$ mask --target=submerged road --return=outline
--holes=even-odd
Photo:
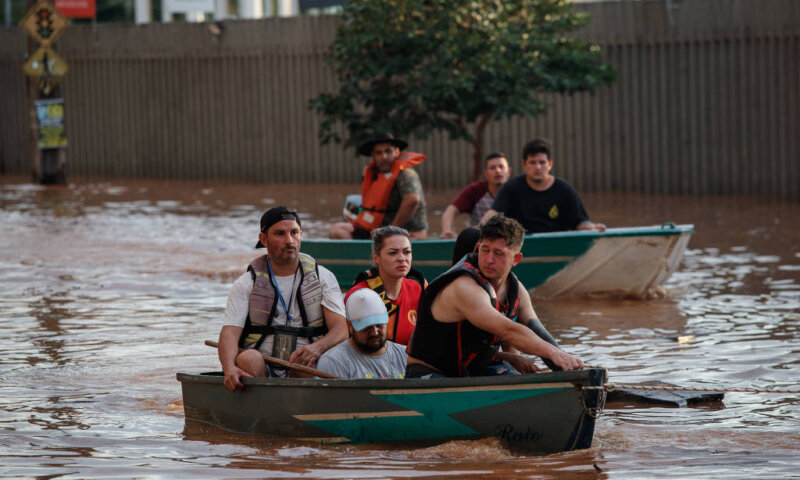
[[[39,187],[20,177],[0,177],[0,417],[0,478],[424,478],[786,478],[800,472],[800,395],[727,394],[721,403],[685,408],[610,405],[599,421],[592,449],[534,458],[510,451],[496,441],[454,442],[423,449],[374,446],[323,446],[278,438],[234,434],[183,420],[176,372],[218,370],[216,351],[203,345],[204,339],[216,340],[229,285],[253,257],[258,217],[269,206],[285,203],[301,210],[307,236],[323,236],[354,186],[218,184],[120,180],[75,180],[67,187]],[[587,194],[583,197],[592,218],[612,226],[660,224],[665,221],[696,224],[696,231],[680,269],[665,286],[665,297],[642,300],[586,297],[535,302],[540,318],[561,345],[590,364],[608,367],[611,382],[622,384],[658,380],[689,387],[718,388],[796,389],[800,367],[800,204],[752,197],[678,197],[625,194]],[[438,231],[440,212],[456,192],[442,191],[428,195],[433,234]]]

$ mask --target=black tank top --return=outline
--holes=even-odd
[[[412,339],[409,355],[425,362],[436,368],[446,375],[452,377],[479,376],[483,375],[503,339],[476,327],[466,319],[458,322],[440,322],[434,318],[431,309],[436,296],[449,284],[462,275],[468,275],[485,290],[493,307],[513,321],[516,320],[519,304],[518,280],[513,273],[509,273],[508,281],[509,285],[506,300],[503,305],[499,305],[489,281],[479,272],[476,253],[466,257],[434,280],[424,292],[420,305],[417,324]]]

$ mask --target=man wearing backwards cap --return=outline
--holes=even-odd
[[[364,288],[351,294],[346,304],[346,314],[351,334],[349,341],[343,342],[324,353],[320,358],[317,365],[318,369],[342,378],[354,379],[359,378],[373,379],[390,378],[403,378],[406,366],[406,355],[403,346],[387,340],[388,313],[381,297],[373,290]]]
[[[273,369],[266,365],[262,353],[313,368],[322,354],[348,337],[341,291],[334,275],[308,255],[299,252],[302,233],[298,213],[283,206],[270,208],[261,218],[259,240],[254,248],[267,248],[266,254],[255,259],[235,282],[228,298],[219,339],[219,356],[225,376],[224,384],[230,392],[242,387],[241,377],[266,376],[286,376],[286,372]]]
[[[425,200],[419,176],[412,167],[422,162],[426,158],[423,154],[408,152],[400,153],[409,145],[404,140],[396,139],[390,134],[378,134],[359,146],[358,153],[363,156],[371,157],[371,162],[365,167],[361,187],[361,203],[358,215],[351,223],[346,222],[333,224],[330,230],[330,237],[341,239],[369,239],[371,231],[378,227],[390,225],[401,227],[409,231],[411,239],[426,238],[428,226]]]

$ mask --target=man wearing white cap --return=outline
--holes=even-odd
[[[407,357],[403,346],[387,340],[387,332],[388,314],[384,303],[379,294],[372,290],[365,288],[352,293],[346,303],[346,316],[350,331],[350,339],[325,352],[318,360],[317,369],[337,376],[341,378],[363,379],[404,378]]]

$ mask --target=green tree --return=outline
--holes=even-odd
[[[615,81],[616,74],[611,66],[603,62],[601,48],[569,35],[588,23],[589,15],[574,11],[571,3],[561,0],[349,0],[343,11],[343,22],[328,53],[327,63],[335,71],[338,92],[321,94],[310,102],[310,108],[320,113],[320,139],[323,144],[343,141],[342,125],[346,131],[345,145],[355,145],[373,133],[390,132],[398,136],[427,138],[432,131],[447,131],[451,139],[464,139],[473,145],[473,178],[478,178],[482,169],[482,149],[485,129],[491,120],[518,115],[535,116],[547,110],[540,97],[543,92],[571,93],[594,90],[597,86]]]

